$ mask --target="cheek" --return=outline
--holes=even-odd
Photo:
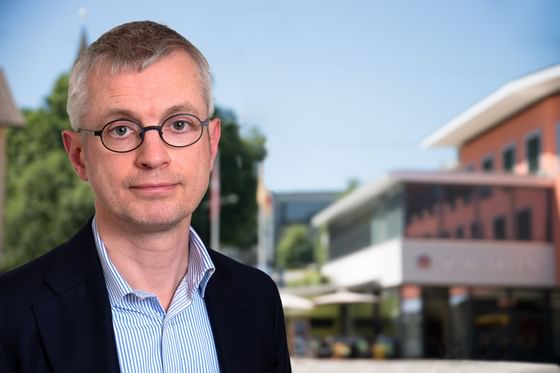
[[[211,162],[209,152],[200,152],[199,156],[194,160],[183,162],[183,167],[181,172],[187,185],[187,194],[189,190],[192,194],[192,197],[197,198],[203,198],[198,194],[204,195],[208,186],[211,166]]]
[[[195,167],[185,173],[187,175],[186,179],[187,183],[196,184],[201,188],[205,188],[209,181],[210,173],[208,167],[202,167],[198,166],[200,167]]]
[[[90,183],[93,191],[96,197],[98,197],[106,195],[110,195],[109,188],[111,184],[110,181],[112,179],[111,175],[107,175],[105,171],[95,168],[90,172],[89,177]]]
[[[120,175],[125,168],[113,161],[104,161],[99,159],[95,161],[86,161],[87,168],[86,170],[90,185],[96,195],[105,194],[115,194],[118,189],[115,187],[119,184],[122,177]]]

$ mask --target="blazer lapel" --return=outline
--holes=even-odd
[[[42,339],[54,371],[59,372],[119,372],[119,366],[108,298],[102,270],[97,255],[89,222],[76,236],[62,248],[44,277],[44,283],[53,290],[55,296],[33,306],[33,310]]]
[[[221,372],[230,373],[262,372],[259,350],[262,347],[258,345],[259,338],[256,333],[252,311],[238,298],[239,294],[236,290],[234,277],[222,260],[215,252],[209,250],[210,255],[217,269],[208,283],[205,293],[205,301],[214,337],[220,365]]]

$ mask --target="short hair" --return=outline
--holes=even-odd
[[[139,21],[122,24],[108,31],[81,53],[70,73],[67,106],[70,122],[74,129],[80,128],[82,120],[88,109],[87,104],[89,93],[87,85],[88,76],[96,67],[103,65],[109,67],[110,74],[114,75],[125,72],[142,71],[162,58],[176,51],[184,51],[193,61],[198,69],[200,80],[203,90],[202,94],[208,109],[209,117],[213,114],[213,105],[211,88],[211,76],[208,62],[201,52],[185,38],[167,26],[151,21]]]

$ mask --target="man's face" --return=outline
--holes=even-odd
[[[72,164],[81,179],[91,184],[95,197],[96,217],[107,224],[122,225],[148,232],[164,231],[182,223],[189,224],[191,215],[200,202],[208,186],[209,176],[217,151],[220,134],[220,123],[216,118],[209,125],[198,142],[186,148],[173,148],[163,142],[157,131],[146,131],[143,144],[139,148],[127,153],[115,153],[105,148],[97,136],[83,135],[68,131],[63,132],[64,144]],[[127,118],[145,126],[162,124],[163,120],[174,114],[181,113],[194,114],[203,121],[208,117],[207,105],[203,98],[197,67],[184,52],[175,52],[140,72],[123,73],[112,76],[104,67],[89,75],[89,110],[83,121],[85,129],[98,130],[111,120]]]

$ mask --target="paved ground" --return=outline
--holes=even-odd
[[[487,373],[539,373],[560,372],[560,367],[553,365],[498,362],[452,361],[413,361],[409,360],[401,361],[341,360],[294,359],[292,362],[293,373],[396,373]]]

